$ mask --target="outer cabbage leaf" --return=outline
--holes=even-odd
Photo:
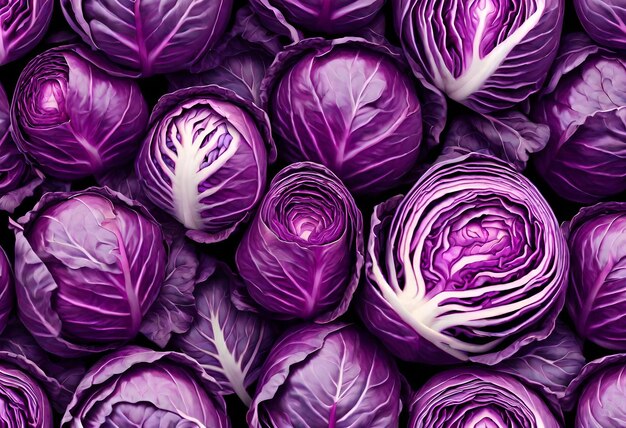
[[[444,364],[467,360],[488,364],[494,364],[516,353],[522,346],[547,337],[553,329],[557,315],[563,307],[569,260],[568,249],[555,217],[548,204],[531,182],[502,161],[482,155],[469,155],[438,163],[425,173],[406,196],[393,198],[377,206],[372,216],[369,242],[366,251],[366,281],[357,306],[366,325],[398,358],[435,364]]]
[[[12,224],[16,238],[15,252],[16,256],[15,273],[19,317],[39,344],[47,351],[63,357],[75,357],[110,350],[137,335],[143,318],[158,295],[165,273],[166,251],[160,226],[142,206],[106,188],[91,188],[84,191],[69,193],[46,193],[32,211]]]
[[[501,428],[515,427],[520,428],[561,428],[558,417],[553,413],[541,397],[512,376],[495,371],[479,368],[461,368],[444,371],[434,376],[416,392],[410,405],[410,428],[486,427]]]
[[[392,0],[395,26],[405,52],[413,68],[419,73],[423,71],[427,78],[452,99],[480,112],[490,112],[511,107],[527,98],[541,89],[558,49],[564,13],[564,0],[518,0],[500,1],[494,0],[474,1],[452,0]]]
[[[64,415],[61,424],[61,428],[92,426],[106,426],[130,428],[159,427],[196,427],[229,428],[230,424],[227,417],[224,400],[213,392],[213,381],[194,360],[182,354],[171,352],[158,352],[135,346],[129,346],[120,349],[106,356],[93,366],[80,383],[73,398]]]
[[[257,17],[250,11],[249,7],[243,7],[237,13],[234,27],[220,41],[215,49],[209,51],[200,61],[192,67],[191,72],[172,74],[167,77],[173,90],[194,86],[201,86],[214,84],[231,90],[243,98],[260,105],[260,86],[267,70],[271,64],[275,54],[283,49],[277,35],[269,32],[259,24]]]
[[[96,180],[99,186],[106,187],[119,193],[131,200],[137,201],[149,210],[155,216],[159,213],[148,197],[146,196],[141,184],[136,175],[133,167],[126,168],[110,170],[100,175],[96,176]]]
[[[564,410],[576,410],[575,428],[622,428],[626,420],[626,410],[623,404],[626,399],[626,354],[614,354],[592,361],[586,365],[577,377],[572,381],[567,389],[563,402]]]
[[[567,387],[570,383],[580,372],[585,364],[581,341],[562,321],[557,320],[555,329],[546,339],[535,342],[523,348],[515,355],[502,361],[493,367],[496,370],[516,376],[527,384],[542,392],[546,398],[558,406],[559,400],[563,398]]]
[[[48,175],[63,180],[72,180],[87,177],[124,164],[135,155],[138,148],[138,140],[143,135],[148,118],[148,108],[137,83],[129,79],[119,77],[119,70],[95,53],[80,45],[69,45],[48,50],[34,58],[22,72],[16,86],[11,109],[11,123],[13,136],[18,147]]]
[[[276,159],[267,116],[262,110],[229,90],[213,85],[179,90],[160,99],[152,114],[150,128],[136,161],[136,173],[148,198],[158,207],[174,217],[188,229],[187,236],[197,242],[210,243],[224,240],[246,220],[260,199],[265,188],[267,163]]]
[[[41,40],[47,31],[52,15],[54,0],[5,0],[0,3],[0,21],[2,25],[0,29],[0,66],[20,58],[36,46]]]
[[[323,326],[311,325],[292,329],[281,337],[270,353],[263,368],[255,396],[247,417],[250,428],[295,426],[303,428],[321,427],[352,428],[391,428],[399,426],[399,415],[402,407],[401,396],[402,379],[394,362],[376,342],[354,326],[343,324],[328,324]]]
[[[363,263],[363,222],[361,213],[349,192],[337,177],[324,166],[310,162],[291,164],[276,175],[253,221],[239,245],[236,255],[237,267],[244,280],[249,294],[264,310],[279,318],[296,318],[312,320],[321,323],[332,321],[346,312],[358,285]]]
[[[317,38],[304,40],[278,54],[262,85],[262,105],[270,115],[274,132],[278,137],[279,153],[287,162],[311,161],[323,164],[332,170],[354,194],[368,194],[379,193],[403,183],[429,149],[437,144],[446,119],[446,104],[442,94],[429,84],[417,84],[408,75],[401,57],[396,51],[382,44],[355,38],[327,40]]]
[[[198,258],[194,246],[184,238],[184,231],[180,231],[179,235],[170,242],[167,263],[165,270],[165,276],[157,298],[144,318],[140,329],[141,333],[162,348],[166,346],[173,334],[181,334],[187,332],[192,325],[195,309],[194,291],[199,265]]]
[[[598,43],[611,48],[620,49],[626,49],[626,10],[623,4],[618,0],[574,0],[573,2],[579,19],[587,34]]]
[[[246,405],[250,405],[252,399],[247,391],[258,378],[261,366],[274,341],[274,328],[269,322],[252,313],[238,310],[231,301],[231,290],[237,287],[236,282],[240,281],[226,265],[204,256],[201,262],[201,270],[195,292],[195,318],[189,331],[175,338],[173,345],[182,352],[198,361],[205,371],[214,378],[221,389],[220,394],[237,394]]]
[[[584,208],[570,221],[563,224],[563,231],[567,237],[571,255],[568,293],[566,301],[566,307],[580,336],[608,349],[626,351],[626,203],[616,202],[608,202]]]
[[[81,36],[83,40],[94,48],[102,51],[112,60],[127,69],[129,74],[136,76],[146,76],[183,70],[196,60],[219,39],[225,30],[231,15],[233,0],[125,0],[113,2],[106,0],[60,0],[63,12],[70,26]]]
[[[343,35],[354,34],[367,27],[376,19],[384,4],[384,0],[342,0],[330,2],[319,0],[307,0],[303,1],[291,0],[251,0],[250,5],[263,24],[276,33],[286,36],[293,42],[299,42],[303,37],[303,31],[319,34],[332,35]]]
[[[469,112],[464,112],[453,120],[447,132],[446,139],[439,160],[448,159],[470,153],[481,153],[497,157],[511,164],[519,171],[524,171],[530,155],[543,149],[547,143],[550,135],[550,128],[546,125],[533,123],[521,113],[511,110],[507,110],[489,115],[485,115]]]
[[[537,169],[549,185],[561,196],[567,199],[584,203],[593,202],[626,190],[626,61],[622,55],[596,46],[584,34],[572,34],[565,36],[549,83],[533,106],[533,119],[550,127],[551,134],[547,147],[537,157]]]
[[[17,320],[12,320],[0,337],[0,360],[9,363],[13,366],[18,368],[32,379],[45,391],[47,398],[54,409],[62,413],[71,400],[74,391],[85,373],[84,363],[79,360],[57,359],[45,352]]]
[[[43,175],[37,171],[34,171],[28,164],[25,157],[19,151],[16,146],[10,133],[10,108],[4,88],[0,84],[0,210],[7,211],[11,213],[18,207],[25,198],[32,196],[35,190],[42,183]]]

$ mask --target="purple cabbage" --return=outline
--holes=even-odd
[[[502,161],[482,155],[467,155],[438,163],[426,172],[405,197],[395,197],[377,206],[372,216],[369,241],[366,252],[366,279],[358,305],[361,317],[368,328],[400,359],[435,364],[445,364],[468,360],[488,364],[494,364],[516,353],[522,346],[547,337],[553,329],[557,315],[563,307],[569,260],[568,249],[556,219],[548,204],[531,182]]]
[[[317,38],[305,40],[278,54],[262,85],[262,99],[265,110],[269,112],[281,155],[287,162],[311,161],[323,164],[332,170],[354,194],[374,194],[394,187],[412,179],[408,176],[431,147],[437,144],[446,119],[446,103],[441,93],[428,84],[423,85],[411,79],[398,53],[385,45],[354,38],[327,40]]]
[[[226,265],[204,256],[201,260],[201,266],[195,291],[195,309],[193,323],[189,331],[175,338],[173,345],[182,352],[195,359],[220,387],[220,394],[236,394],[247,406],[252,401],[248,391],[259,375],[260,369],[274,341],[274,327],[262,318],[252,313],[238,310],[231,301],[231,293],[237,286],[238,279]]]
[[[620,0],[574,0],[573,2],[579,19],[587,34],[596,42],[604,46],[621,50],[626,49],[626,9]]]
[[[142,206],[106,188],[91,188],[84,191],[69,193],[47,193],[29,213],[12,224],[16,239],[15,280],[19,317],[40,345],[47,351],[63,357],[75,357],[104,351],[118,347],[121,343],[134,338],[139,331],[143,319],[159,293],[164,277],[167,255],[160,226]]]
[[[321,323],[332,321],[346,312],[358,284],[363,264],[363,222],[361,213],[347,189],[331,171],[321,165],[309,162],[291,164],[277,174],[259,208],[258,212],[239,245],[236,255],[238,269],[245,282],[249,295],[266,311],[280,318],[296,318],[312,320]]]
[[[584,208],[569,222],[564,223],[562,227],[568,241],[571,256],[568,293],[566,301],[566,306],[578,334],[582,337],[605,348],[620,351],[626,351],[626,203],[618,202],[608,202]]]
[[[564,13],[564,0],[465,1],[461,0],[392,0],[394,23],[406,54],[415,73],[422,74],[452,99],[480,112],[490,112],[514,106],[541,89],[558,49]]]
[[[622,55],[594,45],[584,34],[572,34],[565,36],[549,82],[537,101],[533,103],[533,117],[536,121],[549,125],[551,133],[547,147],[537,156],[536,165],[538,171],[559,196],[573,201],[585,203],[594,202],[626,190],[626,61]]]
[[[158,352],[135,346],[128,346],[109,354],[94,365],[81,381],[62,419],[61,428],[95,426],[134,428],[159,427],[197,427],[230,428],[230,423],[227,417],[224,400],[213,392],[214,382],[193,359],[175,352]]]
[[[140,1],[78,0],[61,0],[61,7],[68,22],[87,44],[103,52],[112,60],[128,70],[128,75],[142,76],[179,71],[187,68],[217,42],[225,30],[230,18],[233,0],[176,0]]]
[[[303,326],[292,329],[280,338],[265,362],[254,399],[247,416],[248,423],[251,428],[272,427],[298,427],[387,428],[399,426],[399,416],[402,406],[401,400],[402,378],[394,362],[377,343],[360,330],[351,325],[341,324]]]
[[[135,154],[138,148],[139,139],[143,134],[148,118],[148,109],[138,85],[132,80],[120,77],[119,70],[95,53],[80,45],[69,45],[48,50],[34,58],[22,72],[17,83],[11,109],[12,132],[17,146],[46,174],[61,180],[73,180],[100,173],[127,163]]]
[[[489,427],[544,428],[561,428],[558,415],[554,414],[543,398],[514,377],[497,371],[471,367],[448,370],[435,375],[419,389],[412,399],[409,409],[410,415],[409,428]]]
[[[160,99],[151,116],[150,128],[136,160],[136,173],[148,198],[158,207],[174,217],[188,229],[187,236],[197,242],[210,243],[223,240],[233,233],[241,223],[245,222],[260,199],[265,188],[267,164],[276,158],[267,117],[262,110],[229,90],[212,85],[182,89]]]
[[[54,0],[2,0],[0,4],[0,66],[15,60],[23,56],[35,47],[43,38],[47,30],[52,16]]]

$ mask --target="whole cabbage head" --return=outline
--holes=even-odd
[[[415,170],[416,166],[430,148],[437,144],[446,119],[445,100],[440,92],[428,84],[423,85],[411,79],[398,53],[382,44],[378,44],[355,38],[344,38],[335,40],[307,39],[278,54],[263,83],[261,95],[264,107],[269,113],[281,155],[287,162],[311,161],[323,164],[332,170],[354,194],[371,194],[390,189],[408,180],[407,175]]]
[[[15,296],[12,269],[4,249],[0,246],[0,332],[1,334],[8,322],[13,309]]]
[[[296,0],[251,0],[250,5],[253,11],[257,14],[264,25],[278,34],[288,36],[290,40],[297,42],[303,38],[302,31],[318,34],[333,35],[352,34],[369,25],[376,19],[384,4],[385,0],[341,0],[335,1],[313,0],[300,1]]]
[[[146,313],[156,298],[163,282],[167,255],[160,226],[142,206],[106,188],[91,188],[83,191],[68,193],[46,193],[32,211],[13,223],[16,241],[15,277],[19,316],[39,344],[47,351],[63,357],[75,357],[109,350],[136,336]]]
[[[419,389],[412,399],[409,409],[410,415],[409,428],[446,428],[453,427],[472,428],[476,427],[503,428],[515,427],[520,428],[560,428],[559,416],[554,413],[540,395],[536,393],[512,376],[492,370],[474,367],[468,367],[448,370],[435,375]]]
[[[10,132],[10,108],[4,88],[0,85],[0,210],[6,211],[12,213],[22,202],[26,198],[32,196],[35,190],[42,182],[42,174],[32,169],[28,164],[25,157],[18,149],[14,142]]]
[[[44,36],[48,28],[52,15],[54,0],[3,0],[0,4],[0,54],[0,66],[20,58],[36,46]]]
[[[570,252],[570,272],[566,306],[575,327],[580,336],[607,349],[626,351],[626,202],[607,202],[584,208],[569,222],[564,223],[562,227],[568,241]]]
[[[415,72],[424,75],[452,99],[480,112],[489,112],[510,107],[526,99],[542,87],[558,48],[564,13],[564,0],[487,0],[475,1],[453,0],[393,0],[394,23],[404,50]]]
[[[566,389],[570,383],[580,372],[585,364],[585,359],[582,348],[582,342],[567,326],[564,322],[557,319],[556,326],[548,338],[540,341],[536,341],[522,348],[519,352],[495,365],[493,369],[515,376],[526,384],[543,393],[544,397],[559,408],[559,401],[564,397]]]
[[[439,162],[427,171],[405,197],[395,197],[377,206],[372,215],[369,242],[366,249],[366,281],[359,300],[360,315],[367,326],[398,358],[432,364],[443,364],[467,360],[488,364],[494,364],[516,353],[522,346],[547,337],[554,328],[556,318],[563,306],[569,261],[567,245],[554,215],[548,204],[531,182],[507,164],[495,158],[474,154]]]
[[[162,212],[158,212],[161,216],[156,217],[160,222],[162,218],[167,218],[167,223],[160,223],[162,227],[164,236],[168,244],[168,256],[165,271],[165,278],[161,285],[158,296],[150,309],[143,318],[140,331],[143,335],[161,348],[166,346],[174,334],[181,334],[187,332],[191,327],[194,320],[195,306],[194,289],[197,283],[200,263],[195,245],[185,237],[184,230],[179,224]],[[153,212],[157,210],[153,208]]]
[[[104,357],[91,368],[78,386],[73,398],[62,419],[61,428],[105,427],[144,428],[150,427],[230,428],[224,401],[222,397],[214,393],[212,380],[194,360],[183,354],[172,352],[159,352],[136,346],[129,346],[120,349]]]
[[[573,3],[580,22],[587,33],[594,41],[604,46],[617,49],[626,49],[626,10],[620,0],[574,0]]]
[[[136,161],[136,172],[147,196],[154,204],[174,217],[188,229],[187,236],[198,242],[209,243],[224,240],[243,222],[247,219],[261,197],[265,188],[267,164],[276,158],[267,117],[261,109],[227,89],[211,85],[184,89],[162,96],[152,114],[150,126]]]
[[[230,19],[233,0],[185,0],[129,1],[114,2],[107,0],[60,0],[61,6],[66,19],[71,27],[92,47],[103,52],[112,60],[128,70],[128,74],[135,76],[147,76],[178,71],[187,68],[217,42],[223,33]]]
[[[536,164],[538,172],[559,196],[574,201],[584,203],[594,202],[626,190],[626,60],[622,55],[597,46],[584,34],[571,34],[565,36],[549,82],[532,107],[532,116],[538,122],[546,124],[550,127],[550,138],[546,147],[537,157]]]
[[[208,257],[203,257],[200,261],[200,271],[198,275],[198,284],[195,289],[195,309],[193,322],[189,330],[174,339],[173,345],[182,352],[198,361],[205,371],[214,378],[220,388],[220,393],[224,395],[235,394],[248,406],[252,403],[248,390],[258,378],[261,366],[275,339],[273,326],[266,320],[252,312],[238,310],[231,300],[231,295],[240,279],[234,275],[226,265]]]
[[[402,378],[392,358],[374,341],[366,334],[352,325],[340,324],[302,326],[291,329],[280,338],[270,353],[263,367],[254,399],[247,416],[248,423],[251,428],[271,427],[285,427],[390,428],[399,426],[399,415],[402,407],[401,398]]]
[[[626,354],[614,354],[592,361],[585,366],[580,373],[569,385],[562,402],[564,410],[574,410],[576,414],[574,428],[622,428],[626,419],[626,409],[623,404],[626,400]]]
[[[266,311],[279,318],[297,318],[313,320],[321,323],[331,321],[346,312],[358,285],[363,263],[363,226],[362,215],[350,193],[336,176],[324,166],[310,162],[291,164],[276,175],[254,219],[239,245],[236,255],[238,269],[246,284],[248,294]]]
[[[35,57],[22,72],[16,86],[11,109],[12,132],[17,146],[46,174],[62,180],[73,180],[93,175],[124,164],[134,156],[148,120],[148,108],[137,83],[129,79],[121,77],[118,69],[96,53],[81,45],[70,45],[51,49]]]

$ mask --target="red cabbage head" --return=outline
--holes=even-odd
[[[531,182],[505,162],[483,155],[472,154],[435,163],[404,197],[395,197],[377,206],[372,214],[369,239],[366,249],[365,283],[359,301],[360,315],[367,326],[399,358],[433,364],[442,364],[465,361],[494,364],[516,353],[523,346],[546,337],[553,331],[557,316],[563,307],[569,264],[568,248],[555,216],[547,202]]]
[[[607,202],[584,208],[569,222],[563,224],[563,230],[568,240],[570,251],[570,267],[568,291],[566,302],[567,309],[579,336],[605,348],[618,351],[626,351],[626,202]]]
[[[167,254],[161,227],[142,206],[106,188],[92,188],[78,192],[45,194],[32,210],[13,224],[16,239],[15,250],[16,258],[15,269],[16,291],[20,319],[41,346],[47,351],[63,357],[76,357],[106,351],[134,338],[139,331],[143,318],[157,297],[164,279]]]
[[[565,36],[549,82],[536,101],[532,103],[532,114],[535,121],[550,126],[550,137],[546,148],[537,155],[535,164],[539,173],[558,195],[569,200],[582,203],[595,202],[626,190],[626,60],[622,54],[597,46],[585,35],[578,33]]]
[[[217,42],[225,30],[230,20],[233,0],[128,0],[120,1],[98,0],[60,0],[61,6],[67,22],[81,37],[85,43],[102,52],[113,61],[121,65],[131,76],[146,76],[183,70],[187,68]]]
[[[468,428],[472,427],[499,428],[511,427],[522,428],[561,428],[560,415],[555,414],[540,395],[512,376],[491,370],[473,367],[443,371],[433,377],[416,392],[409,406],[410,415],[409,428],[440,428],[459,427]]]
[[[261,96],[264,107],[270,116],[281,158],[289,162],[310,161],[322,164],[332,170],[355,195],[370,195],[382,192],[412,180],[412,174],[431,147],[436,145],[446,119],[446,104],[442,94],[427,83],[413,80],[399,53],[385,45],[356,38],[344,38],[334,40],[306,39],[278,54],[263,83]]]
[[[523,101],[542,87],[558,49],[564,12],[564,0],[392,0],[395,27],[410,63],[417,74],[422,74],[450,98],[479,112],[486,113],[511,107]]]
[[[98,54],[81,45],[72,45],[54,48],[44,52],[31,60],[21,74],[16,86],[11,109],[11,122],[14,139],[19,149],[48,176],[63,180],[74,180],[94,175],[127,163],[136,153],[148,119],[148,108],[137,83],[120,75],[120,71]]]
[[[186,355],[174,352],[159,352],[136,346],[126,346],[104,357],[89,370],[78,386],[61,422],[60,428],[99,427],[150,428],[164,427],[197,428],[203,427],[218,428],[231,428],[227,415],[224,399],[215,393],[213,379],[203,371],[196,361]]]
[[[48,28],[52,16],[54,0],[1,0],[0,5],[0,67],[23,56],[36,46],[43,38]]]
[[[363,232],[362,215],[350,193],[337,177],[324,166],[310,162],[291,164],[277,174],[261,204],[255,217],[240,243],[236,255],[236,262],[249,294],[264,310],[280,318],[296,318],[326,322],[333,320],[346,312],[358,285],[363,263]]]
[[[137,176],[147,196],[155,205],[174,217],[188,230],[187,236],[197,242],[208,243],[224,240],[242,223],[247,220],[265,190],[267,165],[275,156],[268,120],[264,112],[251,102],[240,97],[230,90],[213,85],[183,89],[166,95],[160,99],[152,114],[150,127],[135,163]]]

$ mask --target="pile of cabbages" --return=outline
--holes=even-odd
[[[0,331],[0,427],[9,428],[626,428],[626,4],[615,0],[0,0]]]

